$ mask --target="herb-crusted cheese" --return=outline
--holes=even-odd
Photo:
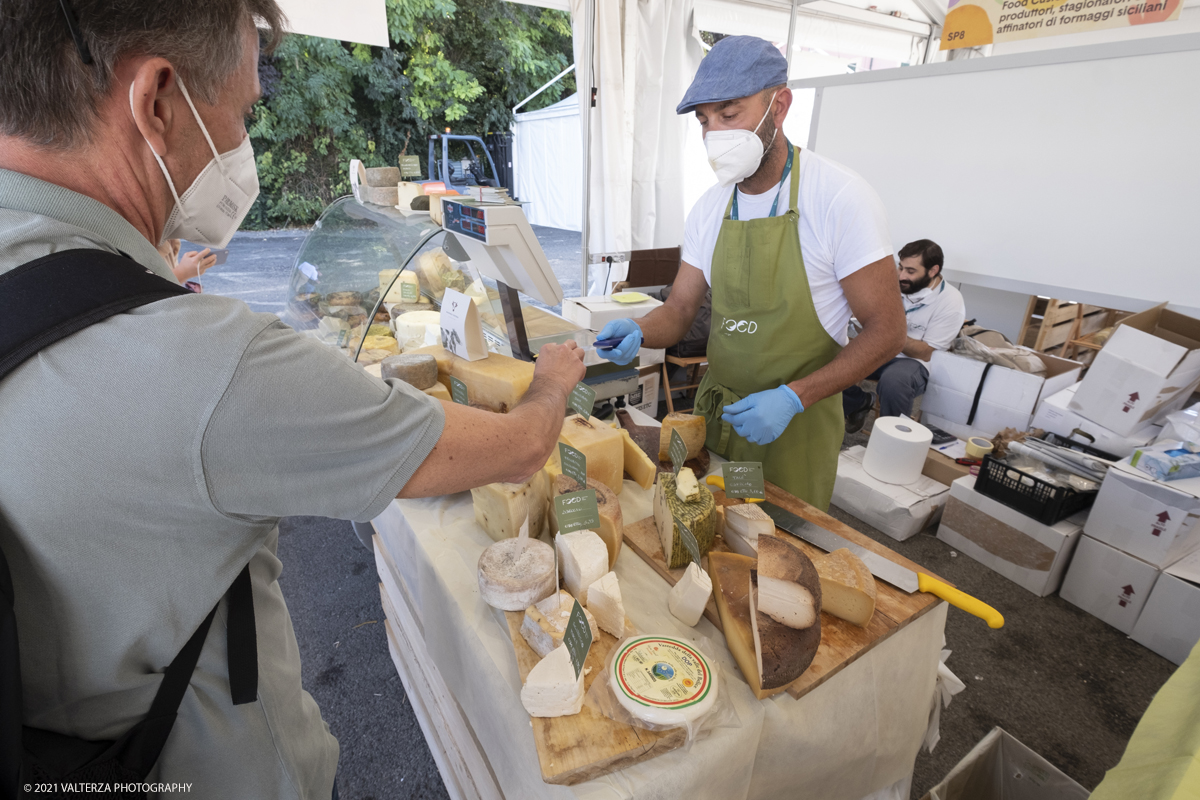
[[[676,519],[686,524],[697,540],[702,557],[712,548],[715,532],[715,503],[711,492],[703,485],[698,485],[699,491],[695,501],[685,503],[679,499],[675,475],[665,471],[659,475],[654,502],[654,513],[665,560],[669,568],[685,567],[690,560],[690,556],[683,543]]]

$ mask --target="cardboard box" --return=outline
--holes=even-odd
[[[956,479],[971,475],[969,466],[959,464],[953,459],[931,448],[927,454],[922,474],[950,487]]]
[[[626,403],[628,407],[633,407],[652,417],[657,417],[657,413],[661,372],[661,367],[654,365],[639,368],[639,384],[637,389],[626,396]]]
[[[922,800],[1087,800],[1089,792],[1040,756],[999,727],[995,727],[958,763],[944,779],[923,796]]]
[[[1130,635],[1136,641],[1177,664],[1182,664],[1200,640],[1200,552],[1186,557],[1168,568],[1159,577]]]
[[[1090,514],[1085,531],[1091,537],[1137,557],[1160,568],[1170,565],[1185,555],[1200,548],[1200,498],[1186,491],[1196,479],[1174,482],[1177,486],[1155,481],[1125,464],[1119,464],[1108,471]]]
[[[1120,435],[1128,435],[1156,417],[1181,408],[1200,382],[1200,320],[1166,309],[1164,304],[1124,319],[1097,355],[1068,408]]]
[[[1022,431],[1028,428],[1039,398],[1052,395],[1075,383],[1082,368],[1080,363],[1040,353],[1034,354],[1047,365],[1043,376],[992,365],[959,355],[944,351],[935,350],[931,359],[929,380],[922,402],[922,420],[965,440],[974,435],[991,439],[1002,429],[1011,427]],[[979,399],[973,420],[968,424],[978,391]]]
[[[1149,423],[1128,435],[1118,434],[1086,418],[1076,411],[1070,410],[1069,405],[1081,384],[1077,383],[1057,393],[1043,398],[1038,406],[1030,427],[1042,429],[1121,458],[1128,456],[1133,450],[1154,440],[1162,430],[1160,426]]]
[[[1039,596],[1046,596],[1057,590],[1083,528],[1084,512],[1048,526],[975,491],[975,475],[955,480],[936,536],[961,552]]]
[[[912,484],[902,486],[884,483],[867,474],[861,465],[866,447],[856,446],[840,453],[832,503],[841,509],[899,541],[908,539],[927,527],[939,521],[949,493],[949,487],[923,474]]]
[[[1132,631],[1160,574],[1159,568],[1086,535],[1080,541],[1059,593],[1062,598],[1127,634]]]
[[[634,319],[642,317],[662,305],[661,301],[650,298],[639,303],[627,304],[615,302],[608,295],[565,298],[562,305],[562,314],[564,318],[584,328],[598,332],[610,321],[623,318]]]

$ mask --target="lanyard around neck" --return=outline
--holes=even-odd
[[[779,198],[780,198],[784,182],[788,177],[792,168],[793,158],[795,150],[789,143],[787,160],[785,166],[777,191],[776,197],[771,207],[769,217],[775,217],[777,212]],[[737,201],[738,190],[735,185],[732,203],[731,214],[731,220],[738,221],[738,199]]]
[[[905,314],[907,315],[927,306],[927,302],[922,302],[912,308],[906,309]],[[944,290],[946,283],[944,277],[941,281],[937,292],[930,294],[932,296],[939,294]]]

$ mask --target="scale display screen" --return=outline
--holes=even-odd
[[[445,201],[443,212],[443,226],[445,230],[459,233],[486,243],[487,237],[487,228],[484,209],[472,207],[455,202]]]

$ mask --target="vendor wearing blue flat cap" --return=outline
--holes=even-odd
[[[690,328],[708,288],[712,288],[712,323],[707,352],[709,368],[698,391],[695,413],[707,417],[707,448],[732,461],[762,461],[767,479],[822,510],[829,507],[845,425],[840,394],[901,352],[907,333],[883,204],[873,189],[852,170],[789,143],[781,130],[793,99],[787,83],[787,62],[776,47],[756,37],[737,36],[721,39],[706,56],[676,113],[695,112],[703,132],[709,160],[719,182],[701,197],[687,218],[681,267],[667,302],[638,321],[621,319],[606,326],[598,338],[623,338],[619,346],[603,353],[616,363],[628,363],[640,347],[663,348],[678,342]],[[863,330],[848,344],[847,328],[853,314]]]

